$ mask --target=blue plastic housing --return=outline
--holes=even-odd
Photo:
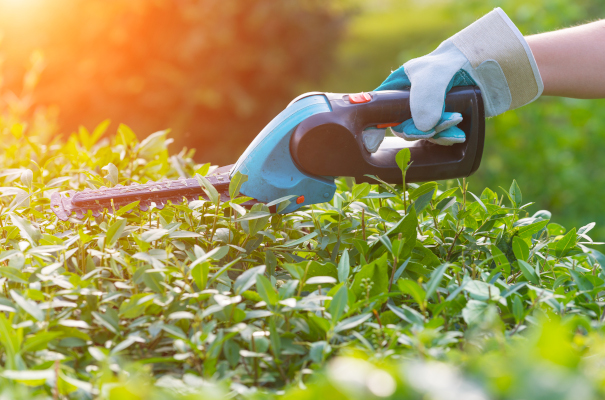
[[[329,201],[334,195],[336,188],[334,182],[334,178],[313,176],[300,171],[293,161],[289,149],[290,138],[294,129],[304,120],[313,115],[332,111],[329,101],[324,95],[313,95],[301,99],[291,104],[268,124],[253,141],[238,160],[231,172],[231,177],[238,171],[248,176],[248,181],[242,185],[240,192],[245,195],[266,203],[289,195],[304,196],[304,202],[298,203],[292,198],[290,204],[281,213],[289,213],[305,205]]]

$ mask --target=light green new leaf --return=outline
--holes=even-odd
[[[349,255],[348,250],[345,250],[341,256],[340,261],[339,261],[337,270],[338,272],[338,281],[341,282],[346,282],[348,279],[350,272],[350,266]]]
[[[102,169],[107,171],[108,173],[106,177],[107,180],[111,182],[112,185],[117,185],[119,178],[119,174],[118,169],[113,163],[109,163],[104,167]]]
[[[127,205],[122,207],[118,210],[115,212],[115,216],[119,217],[129,212],[139,206],[140,201],[137,200],[137,201],[130,203]]]
[[[229,194],[231,199],[232,199],[236,198],[239,194],[240,191],[243,184],[244,183],[248,181],[248,176],[244,174],[243,174],[239,171],[237,171],[233,176],[231,179],[229,186]]]
[[[366,196],[370,193],[371,187],[370,183],[365,182],[354,186],[352,192],[352,196],[353,200],[356,200],[362,198]]]
[[[575,228],[573,228],[562,238],[556,242],[555,250],[557,257],[562,257],[566,255],[576,244],[577,237]]]
[[[127,221],[126,219],[120,219],[111,225],[107,231],[106,238],[106,246],[111,248],[115,245],[126,227]]]
[[[522,194],[520,189],[515,179],[513,181],[509,190],[510,197],[514,202],[515,207],[519,207],[521,205],[522,199]]]
[[[407,171],[411,156],[410,150],[407,148],[403,148],[397,153],[396,158],[396,162],[398,166],[404,173],[404,178],[405,176],[405,171]]]
[[[212,204],[218,205],[220,200],[220,196],[218,192],[214,187],[208,180],[208,179],[198,174],[195,175],[195,176],[202,189]]]

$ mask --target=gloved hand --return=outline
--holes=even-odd
[[[532,102],[540,96],[543,90],[543,84],[536,62],[526,41],[514,24],[500,8],[496,9],[445,41],[432,53],[409,61],[392,73],[376,90],[399,90],[410,87],[410,105],[412,118],[393,128],[394,133],[408,140],[427,139],[438,144],[449,145],[466,141],[464,132],[455,126],[463,119],[459,113],[444,113],[444,100],[447,93],[453,86],[477,85],[481,90],[486,116],[491,117]]]

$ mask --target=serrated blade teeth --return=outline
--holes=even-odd
[[[161,210],[165,207],[165,203],[162,201],[160,200],[155,202],[155,207],[160,210]]]
[[[149,205],[145,202],[141,202],[139,205],[139,209],[142,211],[148,211],[149,207]]]
[[[101,214],[101,212],[97,209],[93,210],[90,211],[92,211],[92,215],[95,217],[99,217]]]

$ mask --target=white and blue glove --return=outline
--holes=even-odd
[[[454,86],[476,85],[481,89],[486,117],[492,117],[527,104],[537,99],[543,91],[543,84],[536,62],[524,37],[514,24],[500,8],[496,9],[445,41],[432,53],[409,61],[392,73],[376,90],[398,90],[410,88],[410,105],[412,118],[393,128],[395,134],[407,140],[425,139],[443,145],[465,142],[465,133],[455,126],[463,120],[461,114],[444,112],[444,100],[447,93]]]

